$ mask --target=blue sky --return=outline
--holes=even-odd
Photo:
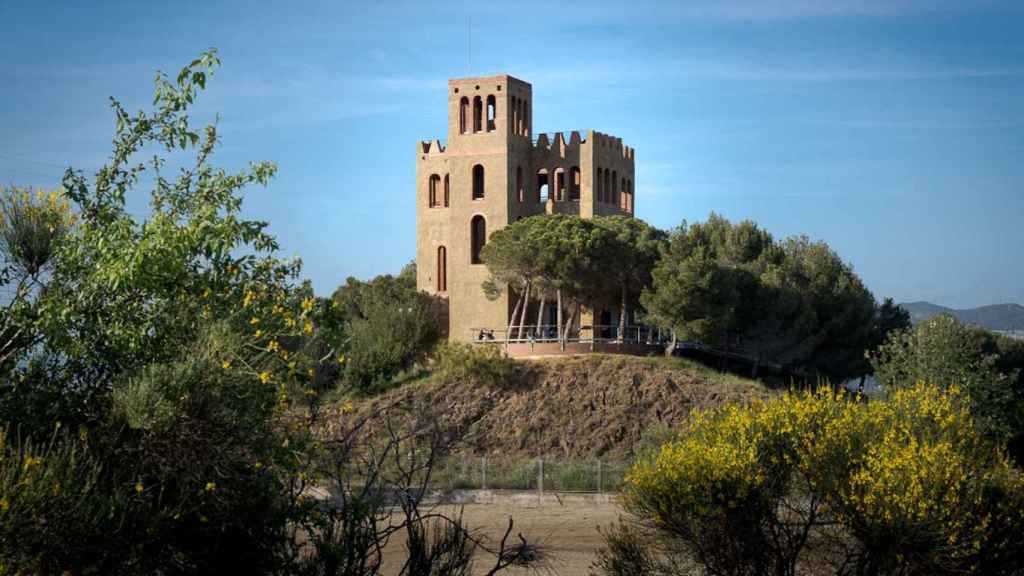
[[[55,187],[66,165],[95,170],[109,155],[113,121],[107,98],[115,95],[132,111],[149,105],[154,71],[174,72],[206,48],[218,47],[223,65],[196,107],[196,119],[219,117],[222,139],[214,163],[234,169],[252,160],[275,160],[281,171],[270,187],[248,190],[246,214],[270,221],[287,255],[299,255],[318,292],[326,295],[347,277],[395,272],[415,255],[414,145],[419,139],[446,138],[446,78],[506,72],[532,83],[536,132],[592,128],[617,135],[637,150],[636,203],[638,216],[666,228],[718,212],[732,219],[750,218],[780,237],[802,233],[828,242],[861,276],[876,295],[904,301],[923,299],[955,307],[1024,300],[1024,5],[1019,2],[790,0],[643,3],[505,2],[329,2],[321,3],[179,2],[0,2],[0,183]],[[473,21],[471,69],[467,57],[467,18]],[[145,190],[140,188],[131,209],[145,213]]]

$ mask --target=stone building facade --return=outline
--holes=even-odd
[[[496,300],[487,299],[480,285],[489,277],[486,266],[480,262],[479,252],[491,233],[521,218],[542,213],[566,213],[588,218],[595,215],[634,214],[635,208],[634,149],[624,146],[621,139],[591,130],[535,135],[533,128],[532,85],[508,75],[499,75],[448,80],[448,142],[436,140],[416,144],[417,284],[420,289],[447,299],[449,308],[449,339],[468,341],[490,332],[500,339],[513,311],[508,291]],[[580,322],[593,322],[592,315],[585,314]],[[543,311],[544,324],[553,315]]]

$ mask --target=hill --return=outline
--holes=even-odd
[[[745,402],[770,396],[771,392],[759,383],[728,374],[722,374],[689,360],[677,358],[648,358],[597,354],[578,357],[565,357],[516,362],[515,375],[504,384],[492,386],[460,381],[441,382],[431,378],[406,385],[378,397],[357,402],[357,413],[370,413],[380,406],[397,402],[410,407],[409,414],[420,415],[430,408],[440,412],[443,422],[461,431],[463,453],[509,457],[554,457],[558,458],[629,457],[646,431],[658,425],[674,427],[685,421],[694,409],[706,409],[732,402]]]
[[[963,323],[975,325],[994,331],[1024,331],[1024,306],[1012,303],[991,305],[968,309],[958,310],[937,305],[927,302],[920,301],[899,305],[909,312],[913,324],[917,323],[938,314],[945,313],[951,314]]]

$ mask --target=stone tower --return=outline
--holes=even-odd
[[[436,140],[416,144],[417,282],[419,289],[448,298],[450,340],[473,341],[483,331],[491,331],[500,339],[512,313],[508,291],[496,300],[487,300],[480,285],[488,278],[487,267],[480,262],[479,253],[489,234],[523,217],[544,213],[561,213],[585,216],[634,213],[634,150],[623,145],[621,139],[593,131],[572,131],[567,139],[562,133],[533,135],[532,85],[507,75],[448,80],[448,142]]]

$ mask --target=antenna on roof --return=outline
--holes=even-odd
[[[467,30],[468,52],[467,75],[471,75],[472,57],[472,32],[471,15],[467,17]]]

